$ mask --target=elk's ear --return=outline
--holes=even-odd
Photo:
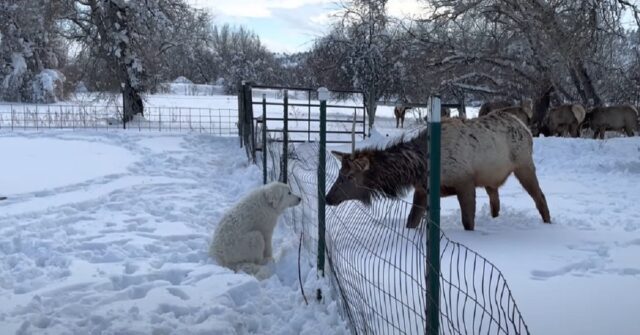
[[[368,157],[365,156],[355,159],[353,162],[357,169],[361,171],[365,171],[369,170],[370,166],[370,162]]]
[[[345,157],[349,156],[351,154],[345,153],[344,153],[336,151],[331,151],[331,152],[338,160],[342,160]]]

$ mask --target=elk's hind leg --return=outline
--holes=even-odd
[[[624,130],[627,136],[630,137],[634,137],[634,132],[633,128],[629,126],[625,126]]]
[[[514,170],[514,174],[520,183],[533,199],[544,223],[550,223],[550,216],[549,211],[545,197],[539,185],[535,171],[535,168],[532,161],[530,165],[522,166]]]
[[[489,197],[491,212],[492,217],[496,217],[499,216],[500,206],[500,201],[499,197],[498,188],[489,187],[485,187],[485,189]]]

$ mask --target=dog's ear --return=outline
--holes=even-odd
[[[270,207],[277,208],[281,202],[283,197],[288,191],[283,191],[284,189],[277,184],[273,184],[271,188],[264,193],[265,198]]]

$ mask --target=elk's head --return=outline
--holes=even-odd
[[[371,203],[372,191],[366,187],[367,173],[370,168],[370,158],[365,154],[351,154],[332,151],[332,154],[341,161],[341,168],[337,179],[326,196],[326,204],[333,206],[338,205],[344,201],[349,200],[359,200],[367,204]]]

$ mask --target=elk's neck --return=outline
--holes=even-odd
[[[417,185],[426,185],[427,177],[427,145],[425,136],[423,134],[410,141],[398,143],[384,150],[373,151],[373,160],[368,174],[369,188],[379,191],[386,196],[391,197],[397,197],[402,195]]]

